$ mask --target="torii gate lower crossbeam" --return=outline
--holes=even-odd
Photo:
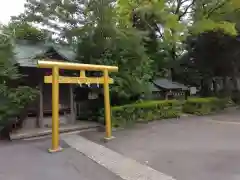
[[[109,140],[112,138],[111,119],[110,105],[109,84],[113,84],[113,79],[109,78],[109,72],[114,72],[118,71],[118,67],[114,66],[95,65],[87,64],[70,63],[55,61],[45,61],[41,60],[43,61],[38,61],[38,68],[48,68],[52,69],[52,76],[44,76],[44,83],[52,83],[52,146],[49,150],[49,152],[58,152],[63,149],[59,146],[59,84],[74,84],[83,83],[94,84],[98,83],[104,85],[104,96],[105,112],[106,132],[105,139]],[[59,69],[70,70],[80,70],[80,77],[71,77],[59,76]],[[103,77],[85,77],[85,71],[102,71],[104,75]]]

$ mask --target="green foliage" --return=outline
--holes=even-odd
[[[171,100],[173,101],[153,101],[143,102],[135,104],[131,104],[122,106],[114,107],[112,109],[112,126],[115,127],[125,127],[133,124],[137,122],[146,122],[156,120],[179,117],[181,113],[181,108],[182,106],[180,102],[176,100]]]
[[[78,60],[81,62],[93,64],[100,64],[115,65],[119,66],[119,72],[113,75],[115,82],[111,89],[114,92],[118,92],[119,97],[130,97],[141,94],[145,88],[144,84],[150,80],[152,74],[151,65],[151,59],[147,56],[145,48],[143,44],[142,33],[130,26],[129,26],[119,19],[114,7],[112,6],[111,1],[96,1],[98,0],[89,2],[86,11],[86,21],[89,22],[82,27],[82,31],[83,35],[78,37]]]
[[[85,23],[85,15],[86,17],[85,9],[87,5],[88,1],[86,0],[58,0],[48,1],[30,0],[25,3],[25,12],[19,16],[14,18],[15,19],[42,25],[43,26],[53,35],[57,35],[57,41],[67,43],[73,43],[75,42],[75,38],[79,33],[79,27]]]
[[[113,86],[112,91],[119,93],[119,96],[130,97],[138,94],[145,90],[144,86],[150,77],[161,76],[171,69],[171,75],[177,77],[174,68],[176,62],[186,49],[184,42],[189,35],[197,36],[205,32],[221,30],[230,35],[235,36],[237,32],[235,25],[238,26],[239,12],[240,5],[239,0],[158,0],[151,1],[147,0],[89,0],[68,0],[64,1],[60,0],[49,1],[29,0],[25,6],[25,12],[20,15],[17,19],[29,23],[36,23],[45,27],[55,34],[57,34],[57,40],[68,44],[78,49],[78,61],[86,63],[118,65],[121,71],[115,75],[116,84]],[[208,65],[204,67],[200,65],[200,69],[207,68],[207,73],[203,73],[195,69],[187,70],[190,74],[185,77],[200,76],[208,77],[211,72]],[[202,60],[201,53],[198,53],[198,59]],[[223,68],[228,67],[223,63],[219,63]],[[202,79],[198,77],[193,79]],[[212,54],[208,53],[209,57]]]
[[[35,100],[38,94],[38,91],[29,87],[25,86],[19,86],[21,87],[13,88],[6,87],[6,91],[8,92],[1,92],[1,98],[0,96],[1,101],[0,112],[0,124],[8,123],[7,122],[8,118],[20,115],[20,114],[28,104],[32,102],[31,101]]]
[[[181,40],[184,29],[183,23],[179,21],[178,15],[172,12],[169,5],[167,5],[165,1],[143,1],[133,0],[129,2],[123,0],[119,0],[117,4],[118,4],[118,12],[124,21],[129,24],[133,24],[134,27],[139,30],[145,32],[145,33],[142,37],[147,54],[153,61],[152,68],[154,72],[154,75],[158,75],[162,73],[167,66],[168,62],[175,59],[177,54],[181,48],[179,43]],[[174,52],[171,51],[174,49]]]
[[[154,71],[164,71],[165,68],[174,67],[172,62],[177,60],[184,50],[183,42],[188,35],[191,34],[197,35],[207,31],[221,30],[228,34],[233,35],[237,34],[234,21],[230,21],[227,17],[238,11],[240,6],[236,0],[231,1],[219,0],[213,0],[209,1],[203,0],[177,0],[143,1],[134,0],[128,1],[122,0],[118,0],[118,10],[123,19],[128,22],[132,19],[134,26],[142,31],[148,32],[143,38],[145,38],[145,45],[148,54],[154,62],[153,67]],[[153,73],[156,75],[161,73]],[[157,31],[158,36],[155,35]],[[134,15],[134,18],[131,17]]]
[[[119,73],[113,75],[115,82],[111,89],[114,92],[120,92],[119,96],[130,97],[140,93],[145,89],[143,84],[151,78],[152,74],[151,66],[152,62],[151,57],[149,57],[143,44],[144,34],[132,27],[132,22],[130,25],[125,21],[123,21],[124,16],[119,16],[119,14],[113,0],[95,0],[87,1],[83,0],[79,1],[75,1],[71,0],[67,1],[57,0],[45,3],[44,1],[32,0],[26,3],[25,8],[25,12],[15,19],[16,19],[30,23],[38,23],[57,33],[57,40],[66,43],[76,48],[78,53],[78,60],[82,63],[115,65],[118,65],[120,70]]]
[[[206,115],[222,110],[227,107],[228,107],[234,103],[228,99],[230,98],[224,98],[222,99],[214,97],[210,97],[208,98],[190,98],[183,103],[177,100],[153,101],[145,101],[132,104],[122,105],[124,106],[118,106],[112,107],[111,111],[112,121],[112,126],[117,128],[120,127],[127,127],[133,125],[138,122],[147,122],[151,121],[171,118],[175,118],[179,117],[182,113],[186,113],[198,115]],[[100,122],[104,123],[104,113],[102,109],[100,115],[103,115],[99,119]]]
[[[2,84],[0,87],[0,91],[2,88],[2,86],[5,86],[4,83],[6,80],[11,79],[15,79],[19,77],[19,75],[17,69],[13,64],[14,64],[14,55],[12,51],[13,48],[10,40],[7,36],[1,35],[0,36],[0,83]]]
[[[224,21],[216,22],[212,20],[208,19],[203,19],[203,20],[196,22],[192,28],[192,30],[191,28],[193,34],[197,34],[208,31],[214,31],[221,30],[228,34],[235,35],[237,35],[236,25],[237,24]]]
[[[229,34],[222,30],[218,30],[214,31],[209,31],[188,37],[186,45],[188,52],[178,61],[179,65],[175,67],[178,76],[178,80],[180,80],[187,84],[197,85],[202,87],[201,89],[202,95],[212,96],[208,93],[203,93],[207,88],[206,92],[211,90],[211,85],[214,80],[217,84],[216,77],[220,77],[223,79],[226,77],[232,77],[235,82],[238,76],[239,62],[240,55],[239,53],[240,43],[237,37]],[[215,88],[215,95],[217,95],[217,88]],[[217,78],[218,81],[221,78]]]
[[[222,0],[212,0],[210,1],[196,1],[196,3],[194,9],[193,18],[194,22],[192,28],[193,32],[196,33],[201,33],[205,31],[220,30],[224,31],[224,32],[232,35],[236,35],[237,31],[236,30],[236,21],[237,20],[232,17],[239,12],[240,8],[240,4],[238,0],[232,0],[228,1]]]
[[[198,115],[205,115],[210,114],[217,111],[224,109],[227,105],[228,103],[228,99],[221,99],[213,97],[209,97],[211,98],[191,98],[186,101],[183,107],[183,112],[186,113]]]
[[[33,89],[29,87],[20,86],[18,87],[12,87],[11,84],[22,76],[19,73],[17,68],[14,63],[14,54],[12,50],[13,48],[11,42],[9,38],[5,36],[0,36],[1,41],[0,48],[0,97],[1,101],[0,108],[0,121],[1,123],[6,122],[10,116],[18,115],[21,111],[28,103],[36,98],[38,91]]]
[[[11,21],[5,28],[4,26],[3,32],[5,32],[7,34],[11,35],[14,39],[19,40],[27,40],[30,42],[35,42],[33,43],[44,41],[46,40],[47,36],[45,32],[34,27],[25,22],[21,21]]]

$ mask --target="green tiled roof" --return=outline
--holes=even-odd
[[[54,48],[59,54],[60,55],[69,61],[74,61],[76,58],[76,53],[73,51],[65,48],[59,47],[54,47]]]
[[[161,79],[157,79],[153,81],[154,84],[159,87],[165,89],[172,90],[176,89],[187,90],[188,88],[188,87],[182,84],[175,82],[172,81],[164,78],[159,78]]]
[[[16,63],[23,67],[36,67],[38,59],[37,57],[44,57],[47,52],[51,49],[54,49],[56,52],[57,53],[67,61],[74,61],[76,57],[76,53],[73,51],[64,47],[63,47],[56,45],[45,45],[43,44],[39,45],[21,44],[17,44],[16,43],[14,53],[15,51],[15,59]]]
[[[148,87],[151,92],[157,92],[162,91],[160,89],[156,87],[156,85],[150,82],[149,84],[148,82]]]

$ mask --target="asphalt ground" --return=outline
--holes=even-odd
[[[100,165],[99,165],[74,149],[69,147],[64,141],[61,141],[61,146],[64,148],[62,152],[51,154],[47,152],[48,148],[50,147],[51,141],[50,139],[41,139],[43,140],[27,141],[5,142],[0,142],[0,179],[3,180],[65,180],[121,180],[121,178],[117,176]]]
[[[133,128],[117,131],[112,134],[117,138],[107,143],[105,143],[101,140],[104,135],[103,132],[86,132],[79,134],[82,136],[90,140],[106,147],[127,157],[134,159],[143,164],[145,164],[160,172],[167,174],[178,180],[240,180],[240,115],[239,111],[234,113],[231,113],[205,117],[188,117],[177,119],[165,120],[152,122],[148,124],[138,124]]]

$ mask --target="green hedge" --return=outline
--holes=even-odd
[[[222,110],[227,106],[229,99],[221,99],[213,97],[209,97],[211,98],[191,98],[186,101],[183,106],[183,112],[186,113],[198,115],[205,115],[210,114],[217,111]]]
[[[182,112],[191,114],[200,115],[205,115],[213,113],[224,109],[229,104],[229,99],[221,99],[213,97],[209,98],[190,98],[184,102],[184,103],[178,100],[154,101],[146,101],[140,102],[133,104],[124,105],[122,106],[112,107],[111,111],[112,123],[112,127],[125,127],[130,126],[138,122],[147,122],[151,121],[171,118],[175,118],[180,116]],[[99,119],[100,122],[104,123],[104,110],[101,110],[101,115]]]
[[[156,120],[171,118],[175,118],[180,116],[182,111],[182,104],[180,101],[174,100],[170,100],[168,101],[150,101],[127,105],[115,107],[112,108],[112,126],[115,127],[125,127],[133,124],[137,122],[146,122]]]

